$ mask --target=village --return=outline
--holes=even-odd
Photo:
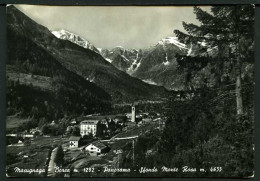
[[[89,176],[97,172],[102,172],[106,169],[111,168],[118,168],[120,165],[120,157],[122,157],[123,149],[121,148],[130,142],[134,148],[135,141],[141,135],[155,129],[162,131],[165,125],[166,118],[159,113],[152,113],[136,111],[136,105],[131,105],[131,112],[118,115],[109,115],[94,114],[72,119],[64,134],[59,136],[43,134],[44,131],[38,128],[34,128],[27,132],[16,134],[6,134],[7,138],[20,138],[17,143],[7,145],[7,154],[11,155],[15,158],[16,162],[7,164],[7,172],[8,176],[19,176],[29,174],[27,173],[19,172],[19,169],[28,169],[33,167],[35,169],[44,169],[44,172],[40,173],[32,173],[28,176],[43,176],[54,177],[58,175],[60,177],[73,177],[85,175]],[[64,156],[61,165],[57,165],[56,160],[58,150],[58,146],[62,148]],[[56,122],[52,121],[49,126],[55,126]]]

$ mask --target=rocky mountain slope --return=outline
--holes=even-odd
[[[137,77],[145,81],[158,85],[164,86],[168,89],[182,89],[183,83],[183,77],[177,70],[177,63],[175,59],[175,55],[178,54],[182,55],[187,54],[188,48],[183,44],[177,41],[176,37],[169,37],[159,41],[156,45],[146,49],[142,50],[142,57],[140,60],[138,68],[134,72],[131,76]]]
[[[120,70],[121,70],[150,84],[158,85],[166,87],[168,89],[182,89],[183,83],[183,77],[177,70],[177,64],[175,60],[175,55],[178,54],[183,55],[188,54],[189,48],[185,45],[181,43],[174,37],[169,37],[159,41],[157,44],[148,48],[144,49],[137,50],[133,49],[126,49],[122,47],[116,47],[110,50],[104,49],[101,51],[101,55],[107,59],[111,63]]]
[[[142,100],[160,99],[164,97],[168,94],[168,91],[162,87],[149,85],[138,79],[132,77],[116,68],[102,57],[101,55],[91,50],[82,47],[67,40],[60,39],[55,36],[46,28],[38,24],[29,18],[13,6],[8,6],[8,30],[9,34],[8,39],[10,46],[10,56],[14,50],[20,53],[15,53],[15,57],[9,58],[9,62],[15,63],[17,60],[17,65],[21,65],[28,60],[30,62],[34,62],[33,58],[36,54],[41,54],[41,58],[38,60],[42,65],[45,62],[40,59],[46,60],[51,59],[57,60],[55,62],[68,71],[72,72],[81,78],[93,83],[107,92],[111,97],[113,102],[131,102],[135,100],[144,99]],[[27,52],[31,52],[31,57],[26,56]],[[35,69],[39,69],[39,66],[35,64]],[[25,50],[20,52],[20,47]],[[64,82],[70,83],[65,78]],[[55,68],[51,70],[55,73]],[[17,37],[19,37],[19,41],[17,41]],[[31,50],[33,45],[33,51]],[[29,63],[30,65],[34,63]]]
[[[175,55],[178,54],[183,55],[188,54],[190,48],[183,44],[178,41],[176,37],[168,37],[161,40],[155,45],[145,49],[135,50],[137,49],[126,49],[122,47],[116,47],[110,50],[106,49],[102,49],[100,53],[104,58],[120,70],[125,72],[132,76],[140,79],[147,83],[166,87],[168,89],[182,89],[183,85],[183,77],[177,70],[177,64],[175,60]]]
[[[100,53],[105,59],[111,63],[120,70],[121,70],[131,75],[136,69],[141,57],[141,50],[131,49],[126,49],[120,46],[119,46],[110,50],[106,49],[102,49]]]
[[[112,49],[105,49],[97,48],[86,39],[82,38],[75,34],[64,30],[51,32],[57,37],[61,39],[68,40],[87,49],[93,50],[103,56],[105,60],[106,60],[113,65],[118,69],[132,76],[142,80],[147,83],[166,87],[168,89],[182,89],[183,85],[183,77],[176,69],[176,64],[174,56],[177,54],[196,54],[196,47],[189,47],[179,42],[176,37],[168,37],[157,42],[157,44],[148,48],[136,50],[137,49],[127,49],[121,46],[118,46]]]
[[[97,48],[86,40],[73,33],[63,30],[51,32],[57,37],[61,39],[68,40],[85,48],[92,50],[101,55],[110,63],[120,70],[132,76],[142,80],[147,83],[167,87],[165,88],[170,89],[178,90],[183,88],[184,76],[177,71],[177,64],[175,60],[175,55],[178,54],[182,55],[191,54],[197,54],[197,48],[188,46],[179,42],[176,37],[168,37],[157,42],[157,44],[148,48],[136,50],[137,49],[127,49],[123,47],[119,46],[112,49],[105,49]]]

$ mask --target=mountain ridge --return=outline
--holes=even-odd
[[[9,6],[7,9],[7,52],[8,58],[6,63],[7,105],[7,115],[11,115],[19,113],[22,116],[26,116],[33,117],[38,120],[43,117],[46,121],[51,121],[52,118],[58,119],[66,115],[78,115],[106,111],[111,107],[110,103],[111,99],[110,95],[101,88],[65,68],[56,58],[53,54],[51,54],[45,46],[29,36],[38,32],[25,31],[23,26],[29,23],[23,20],[23,24],[18,23],[20,19],[24,19],[23,14],[13,6]],[[47,30],[43,28],[42,31],[44,32]],[[23,36],[25,32],[27,36]]]
[[[80,46],[67,40],[59,39],[55,36],[45,27],[35,22],[14,7],[8,6],[9,16],[9,25],[15,33],[26,37],[35,43],[57,59],[61,64],[69,70],[79,75],[85,79],[90,80],[99,87],[109,93],[113,101],[120,102],[131,102],[140,99],[159,99],[167,95],[168,91],[162,87],[154,86],[147,84],[136,78],[134,78],[116,68],[108,62],[99,54],[93,51]]]
[[[176,69],[177,64],[175,61],[175,55],[178,54],[184,55],[185,54],[191,53],[192,47],[187,46],[184,44],[179,42],[176,37],[167,37],[160,40],[154,45],[147,48],[137,50],[133,48],[127,49],[121,46],[117,46],[111,49],[96,48],[95,46],[91,44],[95,48],[95,52],[99,54],[109,63],[110,63],[118,69],[128,74],[141,80],[146,83],[153,85],[163,86],[170,90],[176,90],[183,89],[183,76],[179,75]],[[72,39],[69,39],[67,35],[66,38],[60,38],[65,39],[77,44],[87,49],[93,50],[85,45],[85,47]],[[77,37],[78,35],[69,32],[69,34]],[[85,38],[79,38],[87,42],[88,42]],[[59,37],[60,35],[56,36]]]

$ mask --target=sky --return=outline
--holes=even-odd
[[[193,6],[138,6],[53,6],[31,5],[16,5],[22,12],[38,23],[46,27],[51,31],[63,29],[76,34],[89,41],[95,46],[99,48],[106,48],[110,49],[118,46],[122,46],[126,48],[136,48],[136,49],[149,47],[155,44],[160,40],[169,36],[175,36],[172,30],[177,29],[183,31],[182,21],[198,24],[198,22],[193,12]],[[211,9],[208,7],[202,7],[203,9],[207,10]]]

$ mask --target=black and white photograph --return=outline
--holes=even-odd
[[[6,6],[6,71],[5,75],[6,93],[6,148],[6,177],[32,178],[45,177],[93,178],[100,177],[129,178],[134,177],[177,178],[253,178],[255,174],[254,154],[255,148],[254,140],[255,108],[254,104],[255,76],[255,4],[241,5],[129,6],[67,6],[11,4]]]

